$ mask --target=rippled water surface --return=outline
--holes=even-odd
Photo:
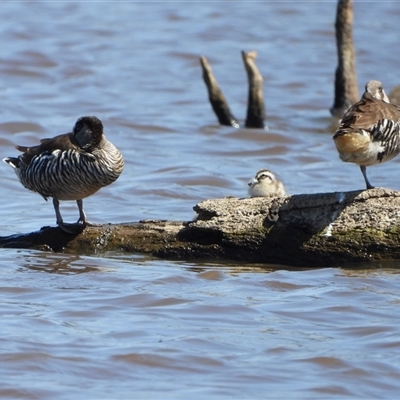
[[[16,155],[15,144],[35,145],[40,139],[69,131],[80,115],[97,115],[104,123],[107,137],[121,149],[127,162],[124,173],[116,183],[84,201],[85,209],[92,222],[127,222],[147,218],[192,219],[194,205],[202,199],[246,195],[247,182],[260,168],[270,168],[280,176],[291,194],[359,190],[365,185],[358,167],[340,162],[331,138],[336,126],[328,111],[333,102],[333,78],[337,60],[333,31],[336,2],[164,2],[2,2],[0,9],[2,43],[0,57],[0,140],[2,157]],[[0,259],[0,397],[14,399],[247,398],[396,398],[400,388],[399,336],[400,264],[367,265],[357,270],[343,268],[333,269],[295,270],[281,266],[169,262],[128,254],[108,253],[91,257],[2,248]],[[400,14],[400,2],[355,2],[355,35],[359,91],[369,78],[382,80],[387,91],[400,83],[397,25]],[[201,74],[199,55],[206,55],[235,116],[244,121],[247,97],[247,80],[240,51],[257,50],[257,64],[263,75],[268,131],[220,127],[210,107]],[[2,200],[1,209],[2,235],[30,232],[56,223],[52,205],[20,185],[10,167],[1,162]],[[369,177],[375,185],[399,189],[399,159],[369,169]],[[61,203],[65,221],[77,220],[76,204]]]

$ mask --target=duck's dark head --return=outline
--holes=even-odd
[[[97,117],[93,116],[84,116],[77,120],[73,129],[73,134],[78,143],[80,147],[86,151],[92,151],[99,146],[103,139],[103,124]]]

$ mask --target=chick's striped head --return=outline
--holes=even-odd
[[[280,197],[286,195],[285,188],[283,184],[271,171],[266,169],[261,169],[263,170],[258,171],[253,179],[248,182],[249,190],[249,195],[252,197]]]

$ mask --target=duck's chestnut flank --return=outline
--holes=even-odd
[[[386,94],[380,81],[372,80],[366,84],[364,93],[359,101],[349,108],[345,114],[338,129],[333,138],[340,157],[342,161],[354,163],[359,165],[365,181],[367,189],[373,188],[367,177],[366,171],[366,167],[388,161],[398,155],[400,151],[400,107],[390,103]]]

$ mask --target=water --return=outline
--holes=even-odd
[[[269,168],[278,174],[291,194],[357,190],[365,185],[358,167],[340,162],[331,138],[335,126],[328,111],[333,102],[333,76],[336,65],[334,33],[335,2],[245,2],[3,2],[0,9],[2,46],[0,57],[0,139],[2,157],[16,155],[15,144],[35,145],[40,139],[69,131],[81,115],[97,115],[105,125],[107,137],[121,149],[126,159],[126,170],[117,182],[83,202],[89,219],[95,222],[126,222],[149,218],[188,220],[194,216],[192,207],[202,199],[246,195],[246,183],[260,168]],[[332,269],[294,270],[284,266],[170,262],[131,254],[108,253],[94,257],[2,248],[0,263],[0,398],[54,399],[197,398],[394,398],[399,392],[399,263],[368,264],[359,269]],[[396,28],[400,12],[399,2],[355,3],[355,36],[360,91],[368,79],[381,79],[388,91],[400,82],[395,66],[399,63]],[[205,54],[236,118],[245,119],[248,81],[239,52],[257,50],[257,64],[263,74],[268,131],[220,127],[210,108],[198,58]],[[2,235],[30,232],[56,222],[52,205],[22,188],[8,165],[0,163],[3,197],[1,207]],[[373,184],[399,190],[398,159],[368,170]],[[65,202],[60,207],[66,222],[77,220],[76,204]]]
[[[91,398],[95,399],[128,398],[310,398],[390,398],[398,391],[400,318],[398,313],[400,282],[398,270],[387,267],[382,270],[358,270],[322,269],[303,271],[274,270],[263,266],[249,267],[229,265],[175,263],[116,255],[100,258],[83,257],[24,251],[3,250],[0,288],[2,329],[0,362],[1,382],[0,396],[7,398],[54,399]]]

